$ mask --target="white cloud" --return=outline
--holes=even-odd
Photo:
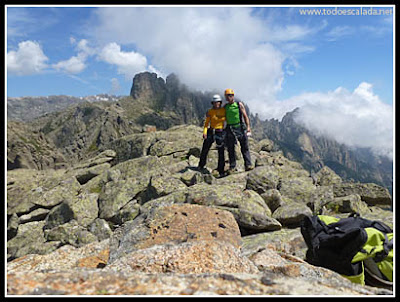
[[[300,108],[296,121],[302,124],[316,134],[330,137],[341,143],[348,145],[348,146],[370,148],[376,153],[380,155],[385,155],[392,159],[393,151],[393,111],[392,107],[382,102],[378,96],[374,94],[371,84],[363,82],[351,92],[341,87],[325,93],[321,92],[305,93],[283,101],[279,103],[271,104],[271,109],[277,111],[290,111],[299,106]]]
[[[237,94],[247,99],[260,98],[272,98],[280,90],[284,74],[281,63],[286,59],[281,51],[271,43],[266,41],[268,33],[262,20],[251,16],[251,8],[181,8],[102,8],[96,11],[98,24],[91,24],[95,34],[93,38],[103,44],[114,43],[135,45],[137,51],[151,59],[151,63],[163,74],[175,73],[190,86],[200,90],[217,89],[222,91],[229,87],[235,88]],[[294,37],[304,36],[305,32],[299,27],[283,28]],[[121,63],[120,72],[126,72]],[[119,50],[115,46],[114,53]]]
[[[64,71],[68,73],[75,74],[82,72],[86,67],[85,60],[85,58],[81,56],[74,56],[69,59],[64,61],[61,61],[56,64],[54,64],[51,66],[57,70],[59,70]]]
[[[295,25],[277,26],[271,26],[268,36],[268,40],[273,41],[295,41],[304,39],[307,36],[311,34],[315,33],[316,29],[312,28],[305,27],[304,25],[299,25],[293,24]]]
[[[38,42],[28,40],[28,41],[19,42],[17,51],[9,51],[7,54],[7,69],[10,74],[23,75],[30,75],[40,73],[47,67],[46,61],[48,60],[47,56],[43,52]]]
[[[88,57],[93,55],[96,53],[96,49],[92,48],[88,45],[88,41],[85,39],[81,39],[77,44],[75,48],[78,52],[77,56],[72,56],[70,59],[61,61],[51,66],[57,70],[66,72],[70,74],[77,74],[82,72],[87,66],[86,61]],[[76,44],[76,40],[74,37],[70,37],[70,44]]]
[[[327,36],[328,41],[335,41],[345,37],[353,35],[356,33],[356,29],[354,27],[350,27],[350,26],[345,25],[343,26],[336,26],[326,33],[326,38]]]
[[[382,24],[376,25],[367,25],[361,26],[360,30],[365,34],[369,36],[369,37],[373,37],[382,38],[382,36],[387,35],[392,35],[393,31],[393,25],[386,22],[382,22]]]
[[[90,56],[96,54],[96,49],[89,46],[89,44],[88,40],[84,39],[81,39],[78,43],[76,47],[76,48],[81,56],[84,57]]]
[[[136,73],[146,71],[147,69],[147,61],[146,57],[139,53],[133,51],[131,52],[127,52],[121,51],[121,47],[115,42],[107,44],[98,54],[99,59],[110,64],[116,65],[118,68],[118,73],[126,75],[124,77],[131,79]]]
[[[91,47],[88,40],[83,39],[78,42],[74,37],[70,37],[70,43],[75,45],[75,50],[79,53],[75,56],[72,56],[70,59],[61,61],[51,66],[57,70],[72,74],[76,74],[82,72],[87,66],[86,62],[89,57],[93,56],[97,56],[97,59],[106,63],[117,66],[118,73],[125,75],[126,79],[131,79],[136,74],[147,70],[158,73],[160,76],[163,75],[158,69],[151,65],[147,65],[147,60],[145,56],[135,51],[122,51],[121,46],[114,42],[109,43],[102,47]]]

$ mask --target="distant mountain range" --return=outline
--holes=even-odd
[[[215,91],[203,92],[191,90],[178,79],[173,73],[164,80],[153,73],[146,72],[135,75],[129,96],[120,96],[100,95],[83,97],[59,96],[7,98],[7,114],[8,128],[7,147],[8,169],[23,167],[42,169],[75,163],[105,149],[112,141],[126,135],[143,132],[151,125],[162,131],[176,125],[187,124],[202,125],[206,111],[210,106],[210,100]],[[274,142],[274,148],[282,151],[287,158],[298,161],[311,173],[318,171],[323,166],[328,166],[344,179],[359,182],[371,182],[387,187],[392,193],[393,171],[393,162],[385,157],[375,155],[367,149],[351,148],[330,139],[315,136],[303,126],[294,121],[299,109],[286,113],[281,121],[274,119],[262,121],[250,112],[251,121],[254,138],[258,140],[268,138]]]
[[[100,94],[98,95],[88,96],[82,97],[78,97],[63,95],[39,96],[11,97],[7,98],[7,118],[10,120],[14,120],[27,122],[45,114],[62,110],[72,105],[73,105],[85,102],[108,101],[116,101],[122,97],[105,94]]]
[[[379,156],[373,153],[370,149],[364,148],[352,148],[328,138],[315,135],[303,126],[296,122],[296,116],[299,112],[299,108],[286,114],[281,121],[274,119],[262,121],[252,116],[253,127],[257,129],[257,136],[260,138],[267,137],[275,143],[275,148],[282,150],[285,156],[290,159],[300,162],[311,174],[316,172],[326,165],[333,170],[342,178],[350,181],[366,183],[371,182],[379,184],[386,187],[392,192],[393,175],[393,161],[385,156]]]

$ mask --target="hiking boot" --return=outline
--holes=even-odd
[[[224,172],[219,173],[219,177],[217,178],[221,178],[227,176],[227,172],[224,171]]]
[[[226,171],[227,175],[229,175],[233,174],[237,172],[237,168],[231,168]]]
[[[251,166],[246,166],[245,169],[245,171],[250,171],[254,169],[254,166],[250,165]]]
[[[209,171],[203,166],[198,166],[197,169],[199,172],[204,174],[205,173],[209,173]]]
[[[213,170],[211,174],[213,175],[211,176],[218,177],[220,174],[217,170]]]

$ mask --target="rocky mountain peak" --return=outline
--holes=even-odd
[[[297,107],[295,109],[291,111],[286,113],[283,117],[281,122],[286,125],[291,125],[298,124],[295,121],[300,111],[300,109],[301,108]]]
[[[166,84],[163,78],[159,77],[156,73],[147,72],[143,72],[135,75],[133,81],[131,89],[130,94],[134,99],[152,99],[159,98],[165,96],[166,88]]]

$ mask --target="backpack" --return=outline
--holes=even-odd
[[[392,290],[393,286],[393,232],[391,228],[382,222],[365,219],[360,217],[359,214],[351,214],[349,217],[340,219],[335,217],[324,215],[306,216],[301,225],[301,233],[307,245],[306,260],[310,264],[327,268],[337,272],[351,281],[360,284],[386,288]]]

